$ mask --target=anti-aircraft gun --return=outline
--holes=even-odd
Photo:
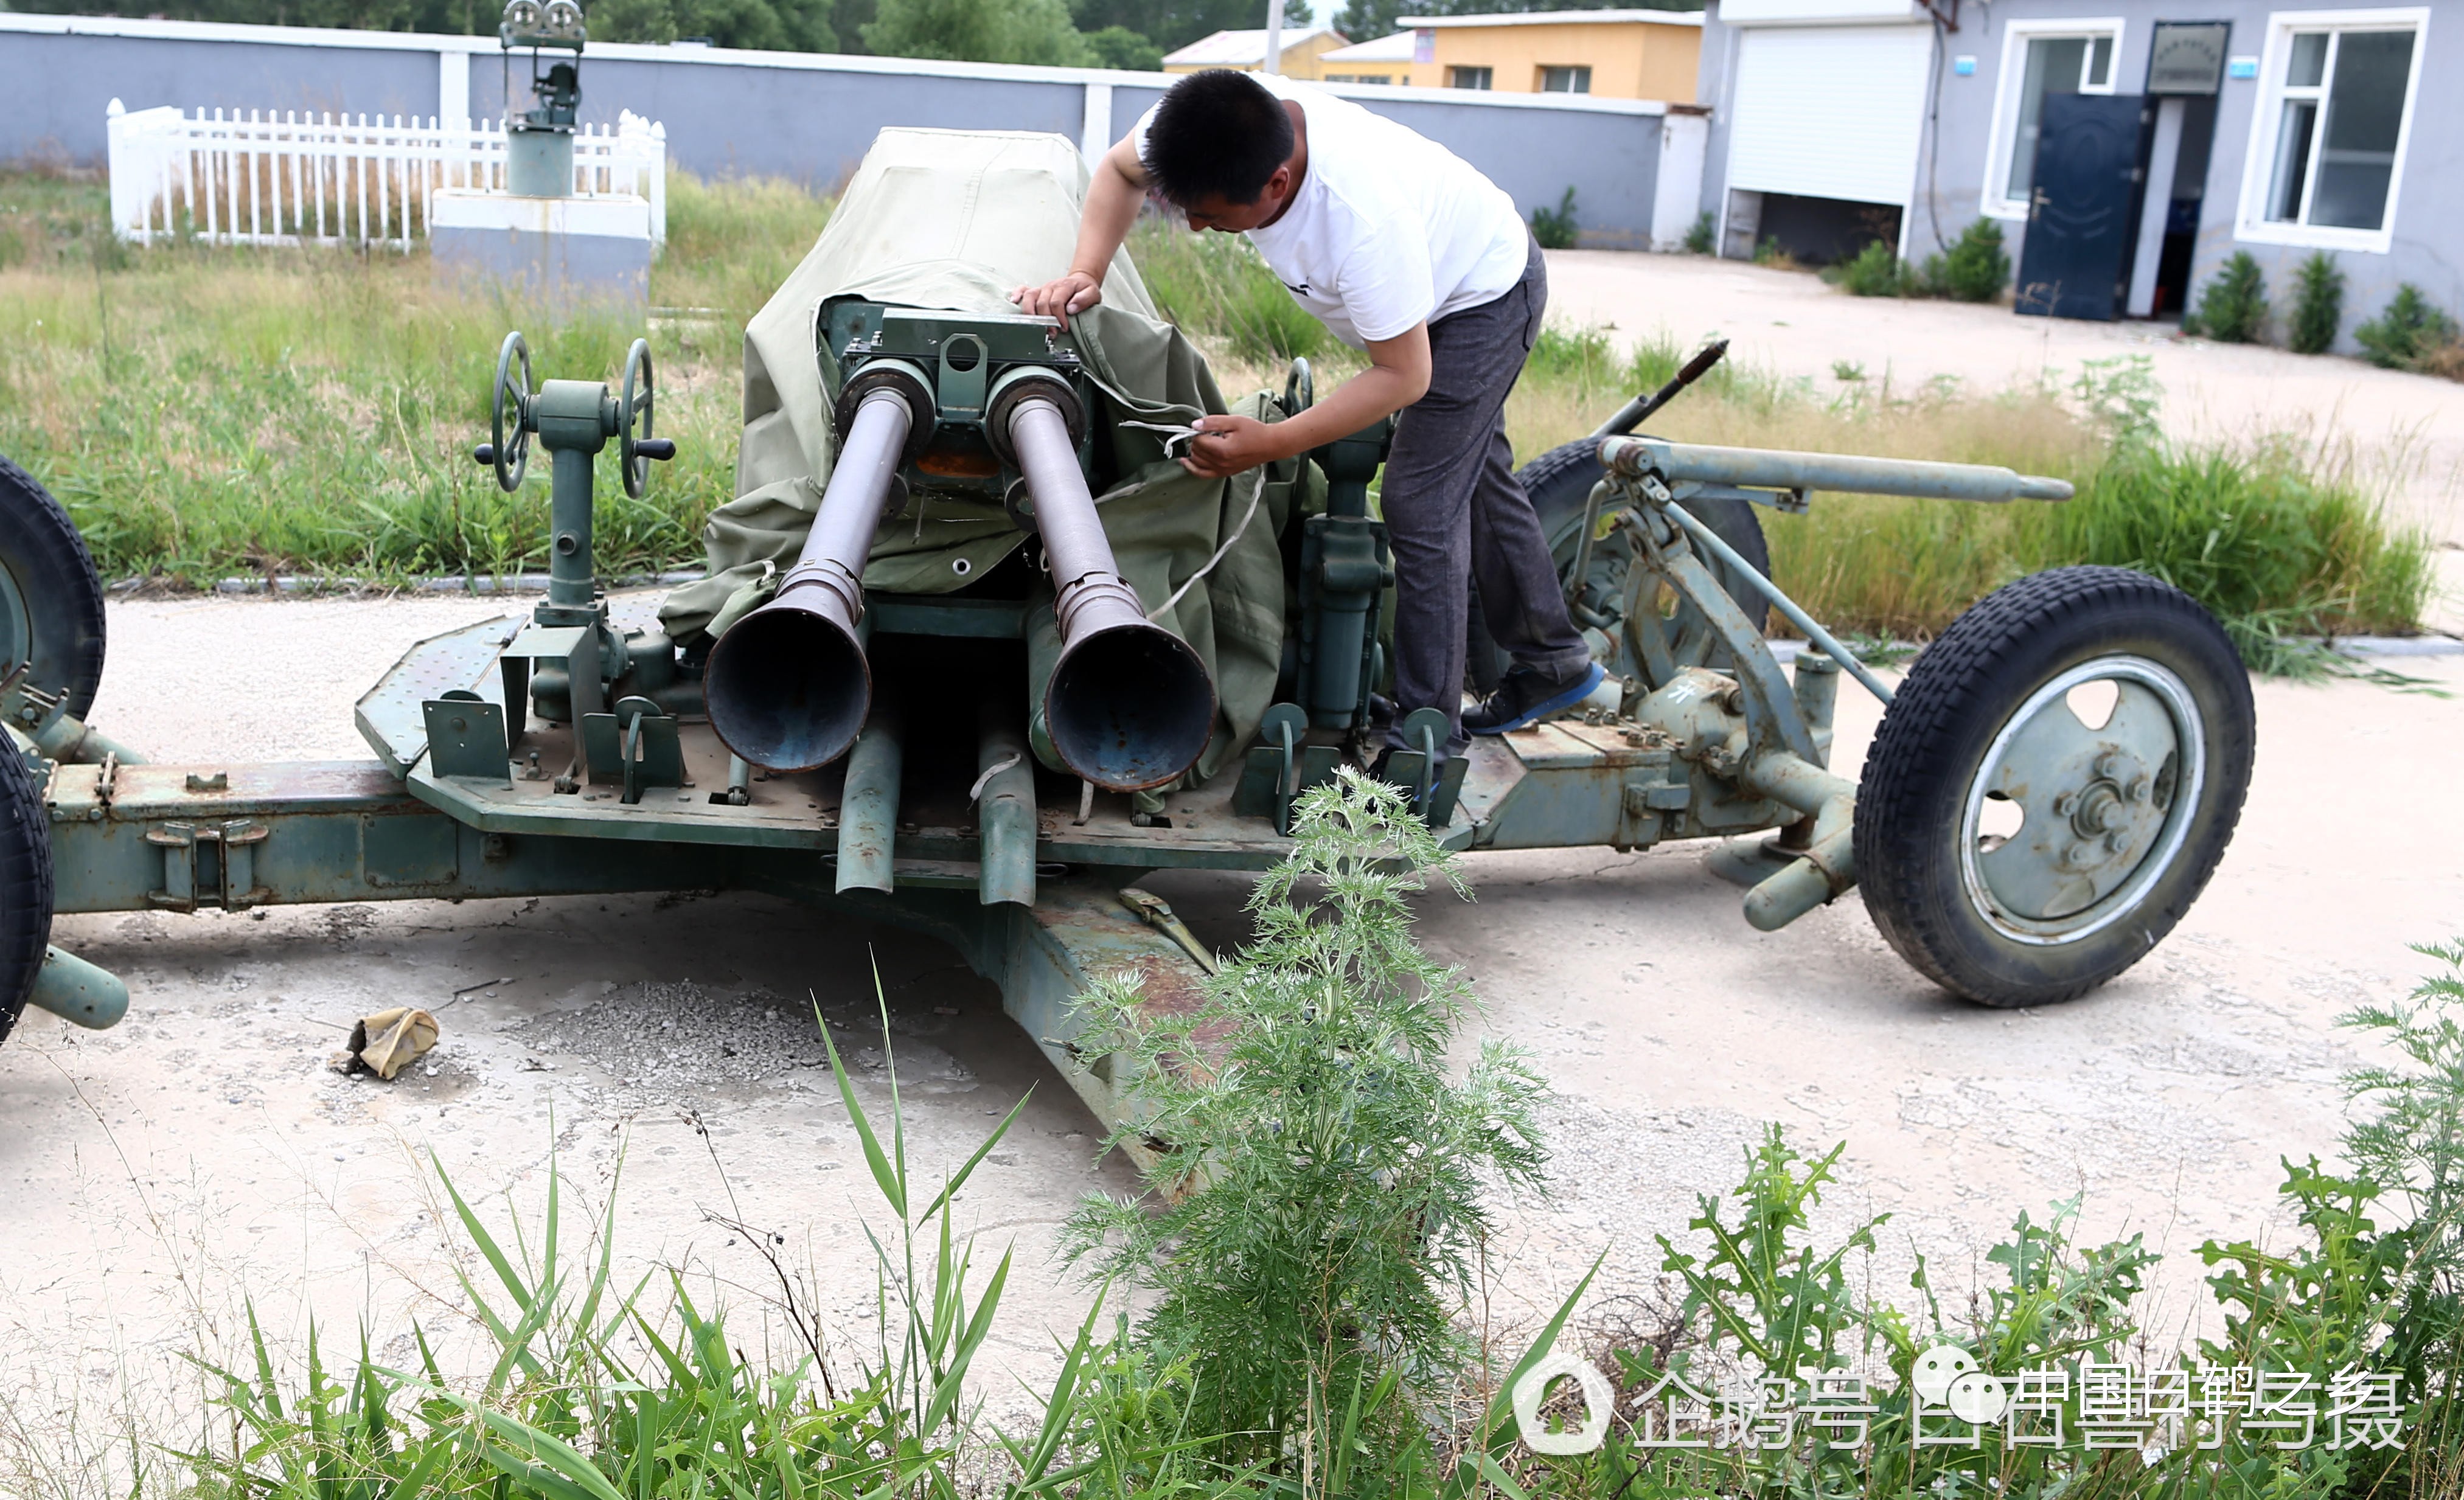
[[[1080,1046],[1072,1000],[1094,975],[1135,970],[1154,1004],[1180,1005],[1213,959],[1137,879],[1162,868],[1265,869],[1285,853],[1293,801],[1383,741],[1379,603],[1393,582],[1369,489],[1386,445],[1384,424],[1320,449],[1265,504],[1266,474],[1204,567],[1131,582],[1137,472],[1122,474],[1120,375],[1085,326],[850,295],[816,306],[800,355],[828,403],[827,474],[804,523],[741,598],[681,643],[637,598],[609,597],[592,557],[592,472],[608,452],[634,496],[675,445],[655,435],[652,359],[637,342],[616,382],[534,379],[519,333],[499,350],[480,463],[515,491],[537,444],[550,467],[548,594],[533,609],[420,641],[358,703],[374,761],[151,766],[84,723],[101,664],[101,587],[67,517],[31,476],[0,465],[0,713],[16,754],[0,754],[0,1029],[28,1003],[99,1026],[127,1007],[117,980],[47,944],[52,912],[238,910],[274,903],[757,889],[951,940],[1102,1119],[1123,1119],[1133,1082]],[[2217,624],[2178,590],[2120,568],[2063,568],[2017,581],[1964,613],[1892,686],[1774,585],[1757,514],[1801,512],[1820,491],[2001,504],[2065,500],[2069,486],[1995,468],[1688,445],[1632,430],[1719,358],[1710,349],[1662,390],[1523,469],[1607,690],[1567,716],[1444,755],[1444,715],[1409,716],[1389,771],[1447,847],[1471,851],[1706,840],[1755,927],[1772,931],[1858,886],[1885,938],[1952,993],[1993,1005],[2071,998],[2142,958],[2195,900],[2230,839],[2250,774],[2254,726],[2247,677]],[[1162,623],[1238,542],[1282,570],[1281,666],[1236,683],[1221,651]],[[1859,781],[1831,768],[1832,715],[1842,674],[1888,705]],[[936,587],[882,568],[885,545],[956,506],[983,544],[933,555]],[[1296,365],[1268,417],[1305,408],[1311,380]],[[1766,631],[1774,611],[1804,640],[1789,663]]]

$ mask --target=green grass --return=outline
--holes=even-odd
[[[540,375],[614,378],[634,328],[606,319],[554,319],[504,298],[438,284],[424,253],[127,248],[110,239],[99,185],[0,175],[0,446],[66,501],[107,575],[201,585],[231,574],[296,573],[389,583],[425,575],[533,571],[545,566],[545,480],[506,496],[468,456],[486,434],[486,395],[503,331],[522,327]],[[2426,543],[2390,528],[2370,497],[2288,442],[2193,452],[2148,439],[2154,394],[2119,371],[2087,371],[2083,386],[1988,391],[1859,380],[1835,395],[1727,363],[1653,421],[1655,432],[1686,440],[1996,464],[2073,480],[2080,496],[2066,507],[1990,507],[1824,496],[1807,518],[1765,517],[1779,578],[1812,611],[1843,629],[1879,635],[1928,636],[1987,591],[2030,570],[2070,562],[2115,562],[2172,579],[2255,635],[2406,630],[2418,621],[2431,583]],[[705,183],[671,177],[669,247],[652,273],[650,335],[660,377],[659,430],[680,444],[643,501],[627,500],[603,465],[598,535],[602,569],[614,575],[694,564],[707,511],[732,495],[743,323],[812,244],[829,207],[801,188],[770,181]],[[1324,389],[1361,364],[1296,305],[1243,241],[1146,224],[1132,247],[1158,304],[1206,347],[1226,391],[1280,385],[1287,359],[1310,357]],[[1686,350],[1663,337],[1624,357],[1604,330],[1548,328],[1508,406],[1508,431],[1523,458],[1584,433],[1630,395],[1666,380]]]
[[[438,283],[424,254],[118,247],[103,231],[101,188],[18,176],[0,180],[0,241],[13,248],[0,276],[0,446],[68,504],[107,577],[152,576],[197,585],[234,573],[299,572],[385,582],[430,574],[517,572],[545,565],[545,477],[508,496],[469,457],[487,433],[487,399],[496,346],[509,327],[526,332],[538,375],[615,379],[636,327],[610,318],[552,318],[509,298]],[[742,324],[817,236],[827,208],[798,188],[757,183],[704,187],[680,174],[671,180],[669,250],[652,274],[652,303],[715,312],[652,323],[651,340],[660,376],[659,430],[679,440],[679,458],[655,470],[649,498],[629,501],[602,465],[596,539],[603,571],[625,574],[696,561],[703,516],[733,492]]]

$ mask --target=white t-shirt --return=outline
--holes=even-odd
[[[1466,162],[1416,132],[1347,99],[1271,75],[1250,75],[1276,97],[1299,103],[1307,123],[1308,170],[1295,199],[1275,222],[1248,232],[1249,238],[1296,300],[1344,342],[1356,346],[1399,336],[1417,324],[1494,299],[1519,283],[1528,262],[1529,235],[1511,199]],[[1132,130],[1133,144],[1143,160],[1153,109]]]

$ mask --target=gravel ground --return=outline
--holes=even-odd
[[[871,976],[880,973],[918,1176],[936,1179],[1031,1089],[1017,1127],[965,1191],[962,1224],[1019,1259],[992,1358],[1032,1385],[1050,1365],[1050,1333],[1082,1315],[1089,1291],[1053,1259],[1057,1224],[1082,1193],[1134,1185],[1120,1162],[1094,1158],[1098,1127],[949,950],[757,896],[486,901],[62,918],[56,939],[130,980],[129,1021],[99,1035],[32,1015],[0,1054],[0,1489],[17,1464],[99,1474],[130,1430],[165,1433],[196,1388],[186,1352],[234,1353],[249,1298],[278,1346],[364,1326],[381,1356],[410,1358],[413,1320],[467,1356],[473,1332],[456,1268],[478,1275],[436,1184],[440,1169],[495,1223],[538,1209],[552,1160],[593,1214],[618,1178],[622,1279],[670,1265],[705,1299],[727,1302],[747,1351],[784,1350],[773,1272],[737,1225],[755,1224],[810,1283],[844,1357],[869,1327],[880,1211],[809,1018],[821,1006],[876,1117],[889,1108]],[[1647,1295],[1660,1273],[1656,1234],[1683,1238],[1698,1197],[1731,1184],[1768,1119],[1809,1147],[1848,1146],[1824,1229],[1891,1213],[1872,1276],[1887,1292],[1917,1252],[1960,1288],[2014,1215],[2081,1194],[2083,1234],[2143,1233],[2175,1253],[2149,1317],[2170,1328],[2190,1312],[2200,1239],[2269,1232],[2280,1157],[2330,1152],[2343,1117],[2337,1074],[2357,1056],[2332,1018],[2357,1002],[2400,996],[2425,968],[2405,944],[2464,932],[2464,810],[2431,791],[2452,780],[2464,703],[2367,686],[2260,684],[2257,777],[2240,834],[2211,890],[2174,938],[2119,982],[2062,1007],[1997,1013],[1948,1002],[1904,968],[1851,900],[1770,936],[1754,933],[1693,849],[1495,854],[1470,862],[1476,900],[1425,903],[1425,940],[1473,974],[1495,1029],[1529,1047],[1552,1085],[1553,1198],[1514,1206],[1490,1261],[1488,1313],[1504,1328],[1552,1303],[1606,1249],[1602,1299]],[[495,611],[473,602],[200,600],[115,605],[112,665],[96,721],[171,761],[355,754],[349,703],[408,639]],[[433,1007],[445,1038],[424,1065],[390,1086],[326,1069],[352,1017],[400,1003]],[[1186,871],[1151,880],[1213,945],[1239,939],[1243,881]],[[1838,761],[1859,764],[1876,715],[1843,694]],[[2464,660],[2445,656],[2405,667],[2464,693]],[[996,1378],[997,1410],[1023,1404]]]

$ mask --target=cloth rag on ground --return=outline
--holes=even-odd
[[[815,347],[825,303],[846,298],[959,313],[1016,315],[1007,291],[1056,276],[1073,253],[1088,175],[1076,147],[1064,137],[1045,133],[887,129],[877,137],[813,249],[747,326],[737,497],[714,512],[707,525],[708,577],[671,592],[659,612],[668,633],[682,644],[715,634],[766,601],[802,548],[835,460],[830,413],[838,381],[837,362]],[[1271,698],[1280,667],[1287,594],[1279,539],[1299,484],[1322,485],[1312,467],[1292,461],[1221,480],[1193,476],[1169,455],[1173,430],[1227,409],[1273,422],[1286,414],[1266,392],[1227,406],[1199,352],[1161,317],[1124,250],[1108,272],[1102,304],[1071,319],[1070,338],[1098,394],[1092,418],[1100,473],[1115,476],[1096,498],[1121,574],[1155,620],[1197,649],[1216,678],[1220,708],[1215,733],[1195,775],[1212,777],[1250,738]],[[864,578],[868,591],[939,594],[979,580],[1026,540],[998,503],[921,492],[876,534]]]

